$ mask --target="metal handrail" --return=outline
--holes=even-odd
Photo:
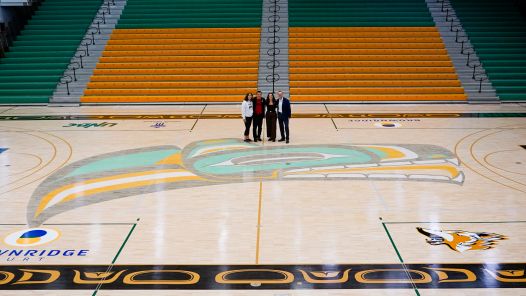
[[[279,4],[280,0],[269,0],[269,3],[274,3],[273,7],[269,7],[269,12],[272,14],[266,19],[273,24],[267,27],[267,31],[273,35],[267,38],[267,43],[272,44],[272,48],[267,51],[267,55],[272,58],[266,65],[267,68],[272,70],[272,74],[266,75],[266,80],[268,83],[272,83],[272,92],[275,93],[275,83],[280,80],[280,75],[277,73],[275,73],[275,69],[280,66],[280,62],[276,58],[277,55],[280,54],[280,49],[275,46],[282,40],[279,36],[275,34],[281,30],[280,26],[276,24],[280,19],[278,13],[281,9]]]
[[[93,40],[90,38],[84,38],[81,42],[81,46],[85,46],[85,48],[86,56],[90,56],[89,50],[89,46],[92,45],[94,45]]]
[[[74,55],[74,59],[75,58],[79,59],[80,63],[80,67],[83,68],[84,68],[83,62],[83,58],[87,56],[85,50],[78,50],[76,54]]]
[[[78,62],[74,61],[75,62],[70,62],[70,63],[67,68],[69,70],[73,71],[73,80],[76,81],[77,81],[76,72],[76,70],[80,68],[80,64]]]
[[[486,74],[481,61],[477,64],[471,64],[471,55],[475,54],[476,52],[474,48],[469,41],[469,37],[463,29],[461,22],[456,15],[451,12],[454,10],[451,4],[445,0],[436,0],[437,3],[442,3],[441,7],[441,11],[446,13],[445,17],[446,21],[451,23],[450,27],[450,31],[455,33],[455,42],[461,44],[461,49],[460,53],[463,55],[467,55],[467,59],[466,66],[473,69],[472,75],[472,79],[479,82],[479,88],[478,92],[481,93],[482,87],[482,81],[488,80],[487,74]],[[479,66],[482,71],[476,71]],[[465,44],[470,44],[466,49]],[[463,33],[462,35],[459,33]]]
[[[486,73],[476,73],[473,78],[477,81],[479,81],[479,88],[478,92],[481,93],[482,87],[482,82],[489,79],[489,78]],[[477,75],[480,75],[480,77],[477,77]],[[478,78],[480,79],[477,79]]]
[[[89,50],[90,50],[89,46],[95,45],[95,34],[101,34],[100,24],[106,24],[106,15],[111,15],[111,5],[115,6],[115,0],[103,0],[101,6],[92,21],[92,24],[87,29],[83,36],[92,35],[89,37],[84,37],[80,44],[80,48],[76,51],[59,82],[59,84],[65,84],[66,86],[68,96],[70,95],[69,84],[78,81],[76,73],[76,70],[84,68],[84,57],[90,56]],[[72,70],[73,77],[71,74]]]
[[[70,95],[69,84],[69,83],[73,82],[73,78],[69,75],[63,75],[60,80],[59,83],[60,84],[65,84],[66,86],[67,91],[67,95]],[[69,81],[68,79],[69,77]]]

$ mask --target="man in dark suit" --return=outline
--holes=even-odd
[[[265,116],[265,109],[266,105],[265,100],[262,96],[262,92],[258,90],[254,99],[253,97],[253,132],[254,142],[261,141],[262,141],[261,136],[262,130],[263,120]]]
[[[291,109],[290,102],[287,98],[283,97],[283,92],[278,90],[278,118],[279,126],[281,137],[278,141],[280,142],[285,141],[288,145],[290,137],[289,128],[289,120],[291,117]]]

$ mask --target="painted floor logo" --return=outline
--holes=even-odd
[[[67,125],[63,125],[63,127],[67,128],[72,127],[85,128],[89,128],[94,127],[92,128],[111,127],[112,127],[118,124],[117,123],[103,122],[101,123],[68,123]]]
[[[9,149],[7,148],[0,148],[0,154],[1,154]]]
[[[374,125],[379,128],[396,128],[401,127],[401,124],[396,122],[388,121],[383,121],[381,122],[375,123]]]
[[[29,247],[41,245],[54,241],[60,237],[60,233],[54,229],[44,228],[33,228],[19,231],[12,233],[5,238],[4,241],[7,245],[18,247]]]
[[[155,128],[162,128],[166,127],[166,126],[165,122],[155,122],[154,124],[150,125],[150,127]]]
[[[486,250],[494,248],[496,246],[498,241],[507,240],[506,236],[495,233],[483,232],[472,232],[460,230],[449,230],[429,229],[417,227],[418,232],[428,237],[426,242],[431,245],[447,245],[452,251],[463,252],[469,250]]]

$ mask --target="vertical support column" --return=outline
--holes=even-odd
[[[261,29],[260,52],[258,79],[258,89],[262,91],[265,97],[268,92],[276,92],[280,90],[284,92],[285,96],[289,97],[289,73],[288,50],[288,0],[263,0],[263,8]]]

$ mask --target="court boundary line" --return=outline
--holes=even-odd
[[[498,153],[509,152],[522,152],[522,150],[514,150],[511,149],[507,150],[496,151],[486,154],[483,158],[483,162],[493,168],[499,170],[509,173],[513,174],[522,175],[526,175],[525,173],[519,173],[511,171],[501,168],[497,167],[489,162],[488,158]],[[525,148],[521,148],[523,149],[526,149],[526,145],[521,145]],[[519,145],[520,148],[522,146],[520,145]]]
[[[96,226],[97,225],[133,225],[137,223],[121,222],[102,222],[100,223],[44,223],[41,225],[56,226],[81,226],[85,225],[87,226],[92,225]]]
[[[259,188],[259,194],[258,211],[257,224],[256,245],[256,251],[255,264],[259,265],[260,251],[261,231],[261,225],[262,205],[262,181],[260,181]]]
[[[108,267],[106,271],[107,274],[112,270],[117,260],[128,241],[135,229],[137,225],[140,220],[138,217],[136,223],[133,223],[133,225],[129,231],[127,235],[116,254],[113,259],[111,263]],[[95,290],[92,294],[92,296],[96,296],[98,292],[101,288],[103,284],[102,283],[106,280],[107,276],[103,278],[102,278],[98,284]]]
[[[487,130],[491,129],[500,130],[500,129],[505,130],[509,130],[506,128],[501,128],[481,127],[471,128],[467,127],[457,128],[439,128],[425,127],[422,127],[418,128],[384,128],[382,129],[401,130],[423,130],[421,129],[428,130],[482,130]],[[382,128],[364,127],[362,128],[340,128],[338,129],[345,130],[359,130],[368,129],[375,130],[380,129]],[[526,129],[526,128],[515,128],[513,129],[519,130]]]
[[[382,218],[383,217],[379,217],[380,220],[384,230],[388,237],[390,242],[394,249],[406,274],[411,283],[412,286],[417,296],[421,296],[420,295],[418,288],[414,282],[404,261],[388,229]]]
[[[510,130],[517,129],[513,126],[517,126],[521,127],[522,125],[515,124],[511,125],[507,125],[494,128],[488,129],[483,130],[469,134],[463,137],[457,141],[454,147],[454,153],[458,159],[461,159],[462,165],[473,172],[481,177],[503,186],[510,189],[524,193],[526,193],[526,191],[514,187],[510,185],[504,183],[498,180],[496,180],[479,171],[473,167],[473,164],[467,164],[467,161],[465,161],[460,158],[459,147],[464,144],[467,139],[473,136],[483,132],[488,132],[494,130],[499,130],[501,129],[506,130]],[[470,156],[469,154],[466,158],[470,161],[473,160],[481,166],[486,169],[488,169],[485,166],[480,164],[474,155],[472,150],[473,146],[473,142],[464,145],[467,145],[466,149],[469,147]],[[471,159],[468,157],[471,156]],[[479,137],[477,140],[481,138]]]
[[[100,225],[133,225],[137,223],[121,222],[102,222],[100,223],[42,223],[43,226],[83,226],[83,225],[87,226],[91,225],[95,226]],[[25,226],[28,224],[26,223],[0,223],[0,226]]]
[[[444,221],[440,222],[434,221],[410,221],[390,222],[382,222],[385,224],[499,224],[526,223],[526,221],[516,220],[518,221]]]
[[[329,116],[332,122],[334,127],[336,130],[337,131],[339,130],[338,127],[335,122],[333,117],[332,117],[330,112],[326,104],[324,104],[325,110],[326,108],[327,113]]]
[[[77,129],[79,130],[68,129],[64,129],[42,130],[32,130],[35,132],[144,132],[148,131],[165,132],[184,131],[188,131],[188,129],[179,129],[167,130],[155,129],[129,130],[107,129],[106,130],[102,129],[97,130],[95,129]]]
[[[203,108],[198,116],[196,120],[189,131],[192,132],[200,119],[208,105],[209,104],[205,104],[203,107]]]

